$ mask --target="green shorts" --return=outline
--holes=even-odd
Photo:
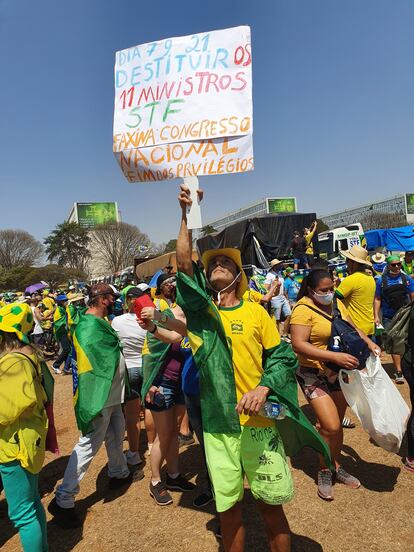
[[[294,493],[292,476],[287,461],[282,441],[276,427],[259,427],[241,426],[241,434],[220,434],[204,433],[204,443],[208,468],[214,491],[217,511],[224,512],[243,499],[244,491],[244,475],[246,475],[253,497],[267,504],[274,505],[284,504],[292,499]]]

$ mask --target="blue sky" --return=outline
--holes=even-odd
[[[0,0],[0,129],[1,228],[23,228],[41,239],[67,217],[74,201],[118,201],[123,220],[137,225],[157,243],[176,237],[178,228],[177,181],[146,184],[128,184],[112,155],[113,81],[114,51],[153,40],[246,24],[252,26],[255,171],[243,174],[201,177],[201,186],[207,191],[202,211],[205,221],[267,196],[297,196],[299,210],[325,213],[405,192],[414,192],[414,32],[414,3],[410,0],[235,0],[210,0],[205,3],[184,0],[168,1],[50,0]]]

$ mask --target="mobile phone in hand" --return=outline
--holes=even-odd
[[[140,320],[142,309],[145,307],[150,307],[155,308],[155,306],[153,302],[150,297],[146,294],[145,294],[135,299],[134,306],[134,311],[138,319],[139,318]]]

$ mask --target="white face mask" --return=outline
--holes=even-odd
[[[334,296],[334,292],[329,292],[325,294],[319,294],[315,292],[312,291],[312,296],[315,301],[320,304],[326,306],[332,304]]]

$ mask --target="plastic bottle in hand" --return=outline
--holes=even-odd
[[[265,417],[272,419],[279,420],[284,419],[286,414],[284,406],[278,403],[274,402],[266,401],[262,408],[260,409],[259,414]]]

